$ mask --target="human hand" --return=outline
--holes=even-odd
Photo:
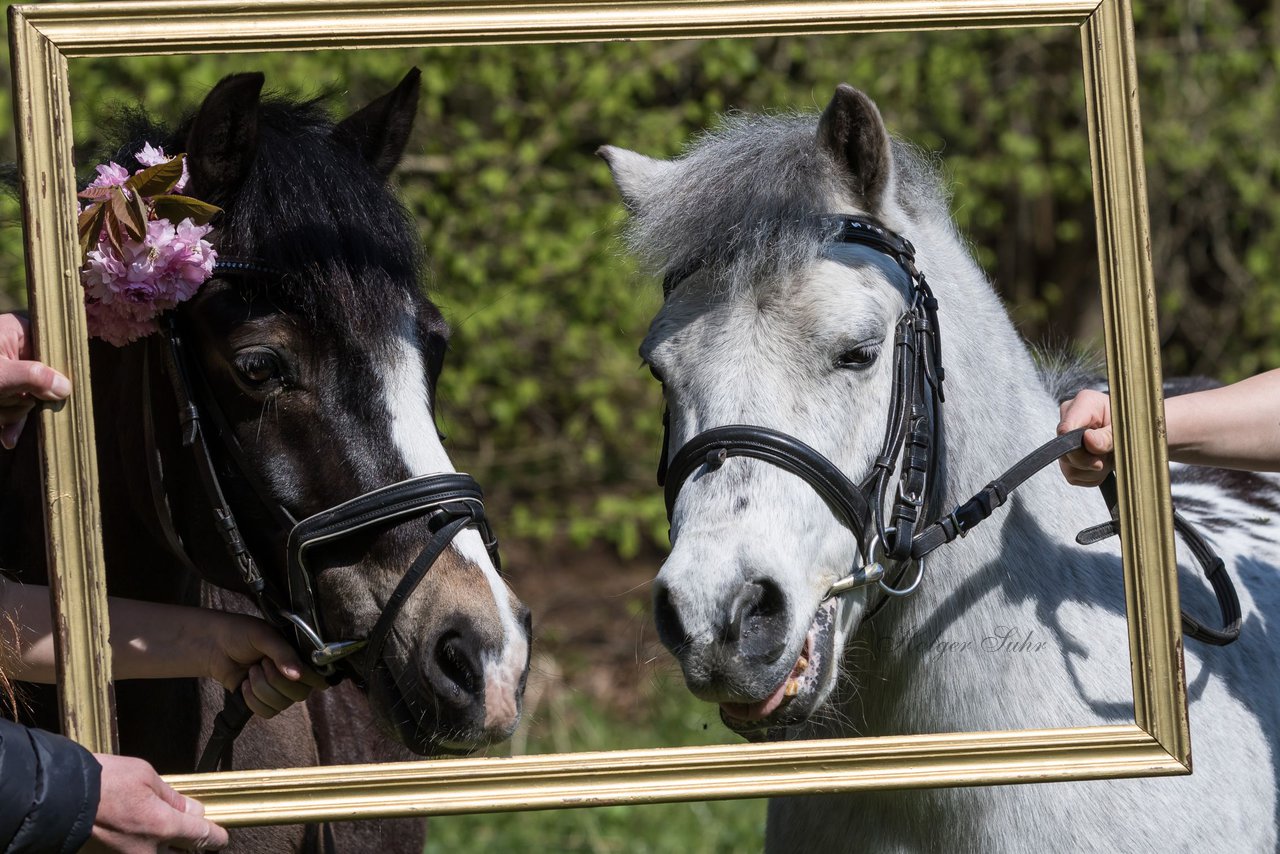
[[[327,687],[321,676],[303,664],[293,647],[268,623],[255,617],[212,611],[217,618],[213,624],[212,643],[208,652],[208,675],[220,682],[228,691],[241,691],[250,709],[259,716],[269,718],[297,702],[307,699],[313,689]]]
[[[7,449],[15,448],[28,414],[38,400],[54,401],[66,398],[71,392],[71,382],[60,373],[38,362],[30,361],[30,345],[26,318],[14,313],[0,314],[0,445]]]
[[[1081,428],[1088,428],[1084,434],[1082,448],[1066,455],[1059,460],[1061,470],[1068,482],[1078,486],[1098,486],[1111,471],[1114,465],[1113,453],[1114,447],[1109,395],[1087,389],[1079,392],[1075,398],[1062,404],[1060,408],[1061,421],[1057,431],[1059,435]]]
[[[121,852],[125,854],[146,854],[174,850],[195,851],[220,849],[229,842],[226,830],[203,817],[205,807],[197,801],[180,794],[162,780],[150,764],[140,759],[106,754],[94,754],[101,767],[99,804],[90,840],[82,850],[86,852]]]

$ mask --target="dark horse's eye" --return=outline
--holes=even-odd
[[[835,367],[849,369],[865,369],[874,363],[879,353],[879,346],[858,346],[842,352],[835,360]]]
[[[282,376],[280,361],[276,353],[271,350],[263,348],[256,348],[238,352],[234,359],[234,365],[241,379],[250,386],[261,386],[273,380],[279,380]]]

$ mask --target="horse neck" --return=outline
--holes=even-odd
[[[1044,385],[1028,347],[1015,328],[997,295],[948,222],[925,221],[914,230],[923,269],[940,304],[938,317],[942,346],[941,358],[946,371],[944,415],[945,504],[948,508],[968,497],[1031,450],[1055,436],[1059,409]]]
[[[198,601],[199,578],[189,571],[185,554],[221,555],[223,551],[209,525],[190,525],[193,520],[212,519],[208,503],[195,485],[199,483],[189,451],[182,446],[175,398],[165,377],[155,341],[148,340],[124,349],[95,344],[91,352],[104,546],[113,594],[188,604]],[[186,547],[181,549],[163,531],[170,521],[162,518],[165,506]],[[150,407],[145,403],[150,392]]]
[[[1000,647],[1027,640],[1050,644],[1049,656],[1070,646],[1049,605],[1061,602],[1083,585],[1116,571],[1107,557],[1083,552],[1073,543],[1078,530],[1106,519],[1105,507],[1096,493],[1067,485],[1054,464],[1033,477],[977,529],[930,554],[923,588],[912,599],[890,601],[872,626],[862,626],[847,651],[846,702],[837,720],[864,722],[872,733],[1025,727],[1018,709],[1004,708],[1008,696],[1027,698],[1039,681],[1047,698],[1060,688],[1050,680],[1070,681],[1057,667],[1043,667],[1034,655],[946,654],[950,643],[981,642],[1011,628],[1015,636]],[[945,384],[944,491],[941,513],[964,501],[1035,448],[1054,437],[1059,418],[1057,403],[1045,388],[1030,353],[992,289],[949,225],[919,229],[913,237],[939,302]],[[1116,648],[1124,650],[1124,637],[1114,638]],[[933,654],[936,667],[920,660]],[[957,702],[957,686],[964,686],[962,701]],[[868,679],[867,668],[881,677]]]

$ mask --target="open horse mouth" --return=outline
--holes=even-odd
[[[839,602],[833,598],[820,606],[792,668],[770,693],[760,700],[747,703],[723,702],[719,704],[722,722],[730,729],[752,741],[775,740],[782,737],[784,728],[804,723],[826,698],[834,681],[835,641]]]

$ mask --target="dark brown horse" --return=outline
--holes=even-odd
[[[189,194],[223,207],[213,238],[222,258],[247,259],[279,275],[215,275],[177,315],[194,348],[196,365],[244,458],[213,448],[218,477],[265,576],[283,579],[286,545],[263,505],[275,502],[298,520],[371,490],[419,475],[453,471],[433,423],[434,389],[445,356],[447,329],[440,312],[421,292],[421,256],[412,222],[385,182],[404,150],[416,109],[419,76],[413,71],[391,92],[335,125],[317,103],[261,98],[262,74],[234,75],[217,84],[194,116],[173,131],[133,118],[115,160],[130,168],[143,140],[188,153]],[[268,721],[254,718],[235,747],[235,767],[271,767],[387,760],[443,750],[463,751],[510,736],[519,716],[529,648],[529,614],[500,578],[475,529],[464,529],[435,563],[401,610],[379,660],[359,664],[369,676],[358,689],[348,681]],[[256,612],[212,522],[212,503],[181,440],[175,392],[162,370],[162,337],[154,335],[121,349],[94,342],[92,367],[109,591],[115,596]],[[410,563],[432,537],[431,521],[421,517],[374,527],[310,556],[320,621],[334,638],[366,638]],[[161,772],[189,772],[223,698],[220,686],[188,680],[153,680],[117,685],[121,749],[152,761]],[[0,565],[33,583],[44,581],[45,549],[32,430],[14,453],[0,453]],[[232,835],[236,850],[422,851],[422,821],[251,829]],[[49,724],[52,692],[37,693],[40,722]]]

